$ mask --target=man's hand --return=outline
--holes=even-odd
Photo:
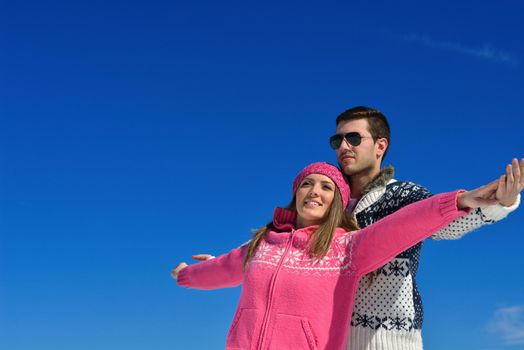
[[[516,201],[519,194],[524,187],[524,157],[520,161],[520,166],[517,158],[512,159],[512,164],[508,164],[506,168],[506,174],[500,177],[498,183],[498,188],[495,194],[495,197],[500,204],[507,207],[512,206]]]

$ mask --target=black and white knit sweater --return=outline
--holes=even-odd
[[[416,278],[422,242],[399,255],[393,260],[375,272],[363,277],[358,288],[350,329],[350,336],[347,349],[356,350],[422,350],[421,330],[423,321],[423,310],[421,297],[417,288]],[[393,179],[394,171],[393,167],[387,167],[367,186],[362,197],[358,202],[353,212],[360,226],[365,227],[409,204],[430,197],[431,193],[423,187],[411,182],[401,182]],[[508,208],[497,205],[472,211],[467,215],[456,220],[432,236],[433,239],[457,239],[483,225],[495,222],[505,217],[519,205],[520,198],[514,206]]]

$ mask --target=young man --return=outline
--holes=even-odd
[[[367,226],[411,203],[427,198],[432,195],[427,189],[412,182],[401,182],[393,179],[394,171],[392,167],[381,168],[381,164],[387,152],[390,141],[390,129],[385,116],[377,110],[360,106],[349,109],[338,116],[336,122],[336,134],[330,138],[330,145],[336,152],[340,168],[348,177],[352,196],[348,210],[357,220],[361,227]],[[402,253],[393,260],[373,273],[366,276],[360,281],[352,317],[347,348],[353,350],[422,350],[421,332],[423,317],[422,299],[417,288],[416,278],[422,242]],[[431,237],[435,239],[457,239],[477,228],[485,224],[496,222],[518,207],[520,199],[519,193],[523,184],[524,175],[514,185],[514,190],[509,193],[497,193],[497,198],[500,204],[473,211],[465,217],[456,220]],[[507,176],[498,181],[512,181],[513,172],[524,172],[524,160],[519,164],[515,159],[507,171]]]

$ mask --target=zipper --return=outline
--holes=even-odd
[[[295,230],[293,229],[290,234],[290,238],[287,244],[284,252],[281,259],[278,264],[270,282],[268,301],[264,315],[263,321],[261,329],[257,349],[262,350],[264,345],[264,338],[266,334],[267,329],[270,317],[274,292],[275,294],[275,289],[276,281],[278,277],[281,267],[290,248],[293,241],[294,235]]]

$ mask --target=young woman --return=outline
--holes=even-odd
[[[437,195],[406,207],[362,230],[344,214],[350,192],[348,185],[338,168],[326,163],[313,163],[304,168],[293,181],[292,203],[286,208],[277,208],[271,223],[255,232],[253,238],[249,243],[217,258],[189,266],[182,262],[172,272],[179,285],[191,288],[210,289],[243,285],[240,301],[227,338],[226,349],[344,349],[347,338],[347,331],[356,290],[360,277],[380,267],[400,253],[466,213],[467,209],[495,203],[491,198],[499,185],[498,181],[469,192],[459,191]]]

